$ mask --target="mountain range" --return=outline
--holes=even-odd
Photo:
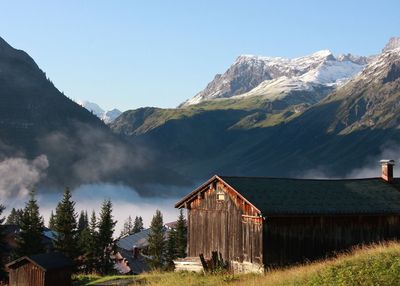
[[[79,105],[57,90],[45,74],[25,52],[13,48],[0,38],[0,160],[17,157],[33,161],[40,156],[46,156],[49,166],[40,183],[46,188],[103,182],[122,183],[138,189],[140,193],[146,195],[159,193],[154,186],[163,186],[163,192],[171,191],[173,186],[190,186],[213,174],[294,177],[335,177],[358,176],[354,171],[385,156],[396,157],[400,138],[400,38],[392,38],[379,55],[359,56],[348,54],[335,56],[326,50],[295,59],[240,55],[224,73],[218,75],[201,91],[175,108],[166,109],[147,107],[109,114],[93,103],[86,102]]]
[[[192,178],[204,178],[214,173],[237,175],[281,176],[306,176],[342,177],[354,174],[354,170],[375,162],[381,156],[396,148],[399,142],[398,116],[400,103],[399,90],[399,68],[400,48],[398,38],[392,38],[379,55],[365,57],[348,54],[335,57],[328,51],[321,51],[308,56],[292,59],[246,56],[240,56],[226,72],[215,77],[204,90],[174,109],[143,108],[124,112],[110,126],[113,131],[128,138],[132,142],[146,142],[166,165],[180,173]]]

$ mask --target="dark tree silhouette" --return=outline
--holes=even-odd
[[[163,216],[161,212],[157,210],[155,215],[153,216],[150,227],[150,232],[148,236],[149,250],[149,254],[151,258],[150,261],[150,265],[154,268],[159,268],[163,266],[165,250],[165,239],[164,237],[165,231],[163,223]]]
[[[16,251],[18,256],[22,256],[35,254],[40,253],[44,251],[44,247],[42,241],[42,234],[44,227],[44,221],[42,216],[40,216],[39,207],[36,200],[35,195],[35,190],[30,191],[30,200],[26,203],[20,223],[20,230],[19,234],[17,238],[17,242],[18,246]]]

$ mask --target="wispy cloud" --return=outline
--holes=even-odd
[[[154,151],[149,151],[143,144],[135,143],[128,143],[114,135],[105,129],[99,128],[94,128],[88,125],[80,123],[74,123],[73,135],[70,134],[71,131],[55,131],[43,137],[38,140],[40,147],[48,157],[51,164],[47,183],[54,186],[67,186],[76,187],[82,184],[90,184],[111,183],[115,184],[122,183],[133,188],[138,192],[144,195],[149,195],[151,186],[156,184],[172,186],[188,184],[185,178],[175,172],[167,169],[154,159]]]
[[[21,198],[27,195],[27,194],[40,180],[46,176],[46,171],[49,166],[47,156],[41,155],[33,160],[28,160],[24,158],[8,158],[0,161],[0,198],[4,199],[11,198]]]

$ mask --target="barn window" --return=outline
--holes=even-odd
[[[223,188],[218,187],[217,192],[217,201],[224,201],[225,199],[225,194],[223,190],[221,189]]]

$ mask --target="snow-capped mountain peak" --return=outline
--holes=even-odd
[[[334,57],[331,51],[327,50],[321,50],[309,55],[295,58],[271,57],[248,55],[240,55],[224,74],[219,74],[215,76],[214,80],[209,83],[206,88],[184,103],[180,106],[187,106],[199,103],[203,101],[219,98],[230,98],[234,96],[257,95],[264,94],[271,94],[271,90],[266,90],[273,87],[272,91],[287,91],[300,89],[304,88],[309,89],[316,85],[323,85],[329,87],[335,86],[341,84],[357,73],[362,70],[366,62],[363,58],[351,55],[342,55],[339,59]]]
[[[312,55],[312,56],[317,57],[326,57],[324,58],[328,57],[333,56],[331,51],[329,50],[319,50],[321,51],[314,52]]]
[[[109,111],[106,111],[99,106],[98,104],[91,102],[83,100],[78,100],[77,103],[83,107],[90,111],[102,120],[107,124],[112,122],[122,113],[121,111],[117,109],[113,109]]]

